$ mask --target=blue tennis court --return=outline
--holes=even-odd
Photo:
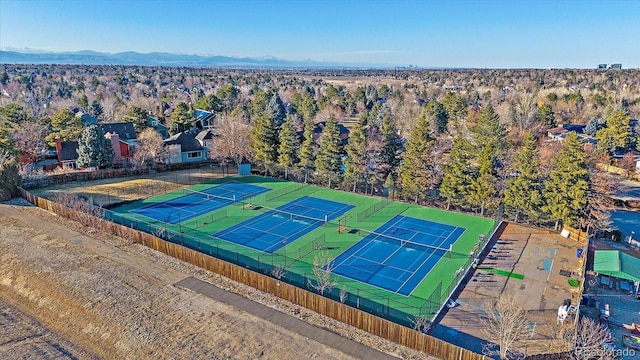
[[[232,204],[237,201],[241,201],[250,197],[269,191],[271,189],[255,185],[236,182],[228,182],[220,185],[197,191],[187,189],[183,189],[185,195],[165,201],[156,203],[132,210],[132,212],[139,214],[152,219],[168,223],[174,225],[224,207]]]
[[[265,252],[272,253],[280,248],[343,214],[354,207],[353,205],[316,198],[305,196],[274,209],[262,208],[267,212],[229,228],[211,235],[211,236]]]
[[[442,257],[450,253],[450,247],[467,229],[404,216],[398,215],[374,231],[368,233],[363,239],[341,254],[334,260],[332,272],[343,276],[404,295],[408,296]]]

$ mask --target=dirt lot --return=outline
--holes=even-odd
[[[0,205],[0,358],[110,358],[253,359],[257,358],[274,359],[304,358],[331,359],[346,359],[350,357],[332,348],[225,304],[172,285],[189,276],[193,276],[283,311],[357,341],[403,358],[424,359],[423,355],[259,292],[255,290],[138,245],[105,236],[36,208],[12,205]]]
[[[481,345],[486,337],[479,319],[484,313],[488,302],[494,300],[502,294],[509,293],[521,300],[528,312],[531,338],[527,340],[526,350],[529,355],[548,351],[555,329],[558,308],[567,299],[571,299],[573,305],[579,304],[580,300],[578,290],[568,285],[569,277],[580,278],[583,258],[576,258],[576,249],[584,247],[584,243],[564,238],[558,234],[548,231],[509,223],[502,232],[487,257],[482,261],[469,282],[457,299],[459,306],[449,310],[433,332],[436,336],[454,343],[464,342],[477,353],[482,351]],[[483,267],[521,274],[524,278],[503,276],[487,270],[481,270]]]

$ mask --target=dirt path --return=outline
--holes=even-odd
[[[26,358],[52,358],[42,354],[53,354],[60,358],[99,358],[272,359],[308,358],[313,359],[350,359],[354,357],[226,304],[175,286],[176,282],[192,276],[259,301],[268,306],[275,307],[315,324],[400,357],[415,359],[425,356],[314,313],[288,305],[257,291],[136,244],[94,233],[82,226],[36,208],[11,205],[0,205],[0,314],[15,314],[0,318],[4,322],[0,334],[0,358],[15,358],[15,354],[26,351]],[[22,319],[33,319],[28,331],[24,330],[25,323]],[[47,342],[33,342],[36,338],[51,339]]]

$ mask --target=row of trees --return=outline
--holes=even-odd
[[[487,304],[485,311],[480,318],[484,333],[491,342],[483,345],[483,353],[488,356],[496,356],[502,359],[512,359],[526,352],[526,345],[530,341],[531,331],[530,325],[532,322],[529,318],[527,310],[523,306],[524,300],[510,294],[504,294],[496,300]],[[602,359],[611,360],[616,359],[616,351],[605,351],[605,346],[612,342],[609,330],[593,320],[583,317],[576,321],[558,321],[550,330],[548,343],[549,345],[548,352],[565,354],[564,358],[577,359]]]
[[[599,197],[590,194],[608,190],[598,186],[598,181],[591,178],[588,155],[576,133],[571,133],[544,168],[538,146],[539,140],[530,132],[524,136],[523,145],[514,157],[509,155],[508,129],[491,105],[480,108],[473,116],[475,122],[468,130],[468,135],[457,134],[450,145],[437,133],[450,125],[453,121],[468,126],[468,119],[441,103],[433,102],[423,107],[407,139],[403,139],[387,114],[378,127],[372,112],[364,113],[351,130],[347,145],[344,146],[336,119],[330,116],[316,142],[314,135],[315,124],[309,120],[304,121],[302,139],[297,136],[294,117],[291,113],[283,121],[265,99],[277,99],[277,93],[265,93],[256,97],[264,99],[253,103],[251,139],[252,159],[266,170],[278,164],[285,169],[299,169],[316,174],[322,183],[332,186],[339,183],[346,189],[366,192],[371,188],[384,186],[404,199],[420,203],[441,204],[447,207],[471,211],[484,215],[487,210],[493,211],[503,202],[516,220],[543,223],[551,220],[573,226],[591,225],[606,226],[605,206]],[[612,113],[606,127],[599,131],[603,139],[612,138],[621,147],[632,143],[628,117],[622,110]],[[617,123],[626,123],[626,132],[622,137],[617,129]],[[603,141],[599,149],[609,149],[610,142]]]

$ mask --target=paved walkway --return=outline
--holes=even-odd
[[[313,340],[331,347],[351,356],[362,359],[370,360],[377,359],[398,359],[398,358],[343,337],[337,334],[310,324],[284,313],[243,297],[234,293],[229,292],[211,284],[192,277],[188,277],[178,282],[174,285],[188,289],[216,300],[233,306],[260,318],[267,320],[275,324]]]

